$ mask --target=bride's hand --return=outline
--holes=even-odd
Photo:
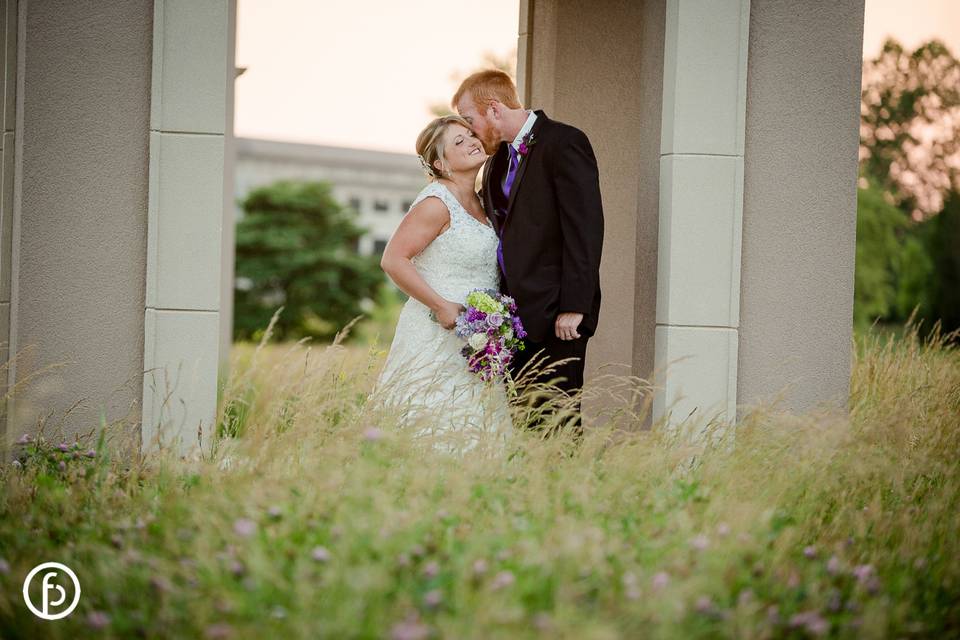
[[[445,329],[451,329],[455,326],[457,317],[464,309],[463,305],[451,301],[445,300],[439,308],[433,310],[438,323]]]

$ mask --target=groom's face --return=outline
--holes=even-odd
[[[495,154],[502,138],[494,110],[488,106],[483,112],[479,110],[471,95],[465,94],[456,105],[458,113],[469,122],[474,133],[481,143],[487,155]]]

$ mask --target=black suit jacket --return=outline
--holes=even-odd
[[[585,315],[577,331],[591,337],[596,331],[600,306],[599,270],[603,238],[603,216],[597,162],[588,138],[580,129],[548,118],[541,110],[535,110],[537,117],[531,129],[533,142],[527,155],[521,158],[508,200],[503,194],[501,182],[509,162],[506,141],[487,161],[483,169],[482,196],[485,208],[490,212],[503,246],[504,270],[501,274],[501,289],[516,299],[519,315],[531,341],[540,342],[553,335],[555,319],[560,312],[578,312]]]

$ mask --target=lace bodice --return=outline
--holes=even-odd
[[[450,226],[427,246],[423,251],[411,260],[423,278],[438,294],[451,301],[463,303],[471,290],[478,288],[488,288],[497,289],[499,285],[499,274],[496,253],[498,238],[494,229],[470,215],[446,186],[438,182],[430,182],[418,195],[413,206],[429,196],[437,197],[446,205],[450,215]]]

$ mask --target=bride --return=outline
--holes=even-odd
[[[409,295],[397,322],[396,333],[375,389],[390,403],[401,408],[403,424],[417,424],[419,433],[440,433],[473,443],[484,430],[506,437],[511,429],[504,386],[499,383],[485,383],[467,369],[467,362],[460,352],[465,343],[453,330],[468,293],[475,289],[499,289],[498,237],[473,186],[486,157],[481,142],[473,134],[468,123],[459,116],[451,115],[433,119],[419,135],[415,147],[430,181],[418,195],[384,250],[380,266],[399,288]]]

